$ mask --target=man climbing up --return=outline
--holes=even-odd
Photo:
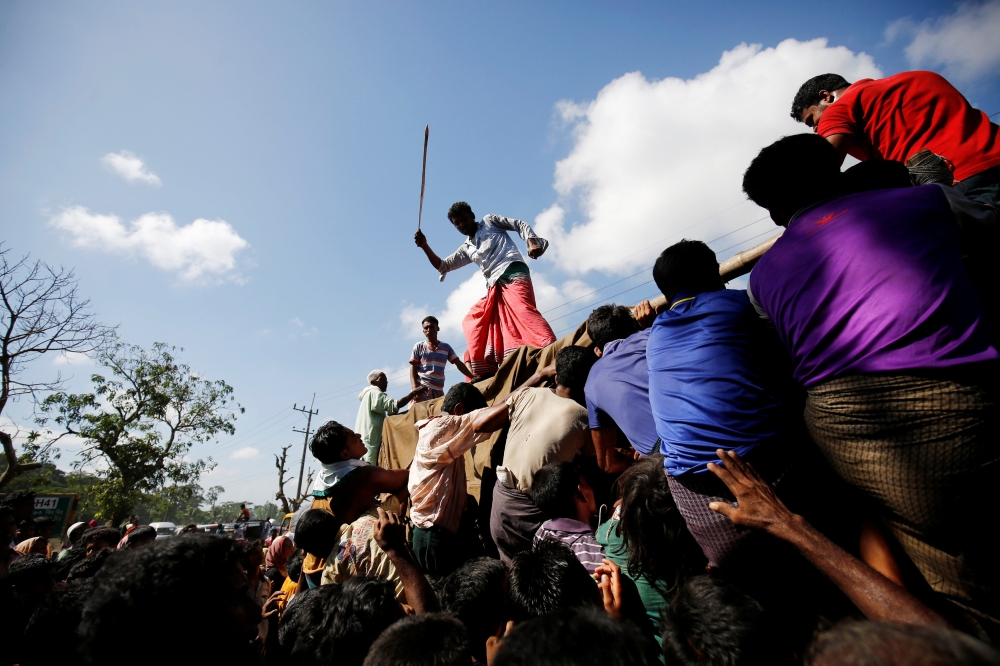
[[[423,249],[429,261],[440,274],[440,281],[449,272],[474,262],[480,267],[487,282],[487,294],[473,306],[463,320],[463,329],[468,347],[465,356],[466,363],[476,377],[486,377],[494,374],[505,356],[521,346],[528,345],[542,348],[555,341],[555,334],[537,308],[528,266],[507,232],[516,231],[526,243],[529,258],[537,259],[545,252],[549,242],[537,236],[528,224],[523,221],[489,214],[478,222],[468,202],[457,202],[449,209],[448,218],[457,230],[468,237],[461,247],[445,259],[439,258],[430,247],[423,233],[418,230],[414,237],[416,245]]]

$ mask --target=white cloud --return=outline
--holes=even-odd
[[[582,274],[591,269],[619,275],[648,265],[663,248],[683,237],[710,240],[760,218],[764,213],[746,201],[741,191],[742,173],[759,150],[781,136],[807,130],[788,116],[791,100],[802,82],[818,73],[833,71],[852,79],[882,76],[870,56],[841,47],[829,47],[825,38],[802,43],[791,38],[772,48],[742,44],[722,54],[718,66],[691,79],[648,80],[639,72],[628,73],[607,84],[592,101],[579,103],[562,101],[555,110],[571,132],[575,144],[567,157],[556,164],[554,185],[559,201],[536,217],[534,228],[553,243],[546,255],[568,274]],[[767,220],[720,240],[717,250],[769,229]]]
[[[141,182],[155,186],[161,186],[161,179],[147,168],[142,159],[126,149],[116,153],[109,153],[100,159],[106,168],[120,176],[129,182]]]
[[[961,3],[954,13],[918,23],[908,18],[894,22],[886,29],[886,38],[891,41],[899,37],[911,37],[913,41],[904,49],[911,66],[939,68],[948,76],[967,81],[993,71],[1000,63],[1000,0],[994,0],[984,3]]]
[[[237,255],[250,245],[239,235],[227,221],[198,219],[187,225],[178,226],[168,212],[146,213],[126,226],[117,215],[92,213],[82,206],[72,206],[64,209],[49,220],[51,225],[69,234],[74,245],[106,252],[141,257],[159,268],[177,273],[185,282],[200,282],[226,278],[242,284],[244,278],[235,272]]]
[[[259,457],[259,449],[252,447],[244,447],[232,452],[229,457],[230,459],[235,460],[251,459]]]
[[[53,360],[53,365],[60,366],[87,366],[93,364],[93,360],[86,354],[75,352],[65,352],[56,356]]]

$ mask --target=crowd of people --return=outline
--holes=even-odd
[[[551,345],[555,336],[535,307],[528,267],[506,231],[518,231],[535,259],[548,247],[524,222],[491,215],[478,222],[467,203],[454,204],[448,218],[469,240],[442,261],[419,232],[415,240],[441,275],[472,262],[483,270],[490,291],[467,315],[465,360],[438,338],[438,321],[428,316],[411,359],[411,391],[399,400],[388,398],[385,373],[370,373],[354,430],[332,420],[319,427],[308,446],[321,468],[287,535],[270,534],[266,542],[193,533],[157,542],[151,528],[74,527],[57,557],[47,545],[52,523],[31,520],[31,503],[14,493],[0,509],[0,564],[5,664],[93,664],[129,659],[286,665],[743,664],[1000,664],[998,582],[987,518],[991,489],[1000,479],[997,416],[996,302],[984,270],[996,244],[1000,187],[1000,129],[942,78],[926,71],[852,83],[833,73],[809,79],[795,95],[791,115],[815,130],[766,145],[745,169],[743,189],[784,231],[753,269],[746,289],[726,289],[715,253],[701,240],[683,240],[663,250],[651,273],[666,305],[600,306],[589,315],[587,344],[570,345],[491,405],[473,381],[443,387],[448,362],[469,379],[488,377],[518,345]],[[416,428],[413,459],[403,470],[379,467],[384,420],[411,402],[442,398]],[[478,500],[468,493],[468,452],[493,440],[494,484],[483,478]],[[156,641],[165,634],[180,641],[165,651]],[[848,153],[862,162],[842,171]]]

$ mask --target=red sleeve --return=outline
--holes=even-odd
[[[830,136],[840,134],[859,135],[864,134],[853,116],[853,94],[849,98],[847,93],[833,104],[826,108],[822,115],[816,131],[819,136],[826,138]]]

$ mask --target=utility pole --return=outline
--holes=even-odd
[[[312,411],[315,400],[315,392],[309,409],[307,411],[304,406],[301,408],[297,407],[297,402],[293,406],[294,410],[299,411],[308,415],[307,422],[307,428],[304,430],[293,428],[294,432],[304,433],[304,443],[297,489],[296,499],[302,496],[302,481],[304,473],[304,466],[305,460],[311,428],[311,416],[318,414],[318,410]]]

